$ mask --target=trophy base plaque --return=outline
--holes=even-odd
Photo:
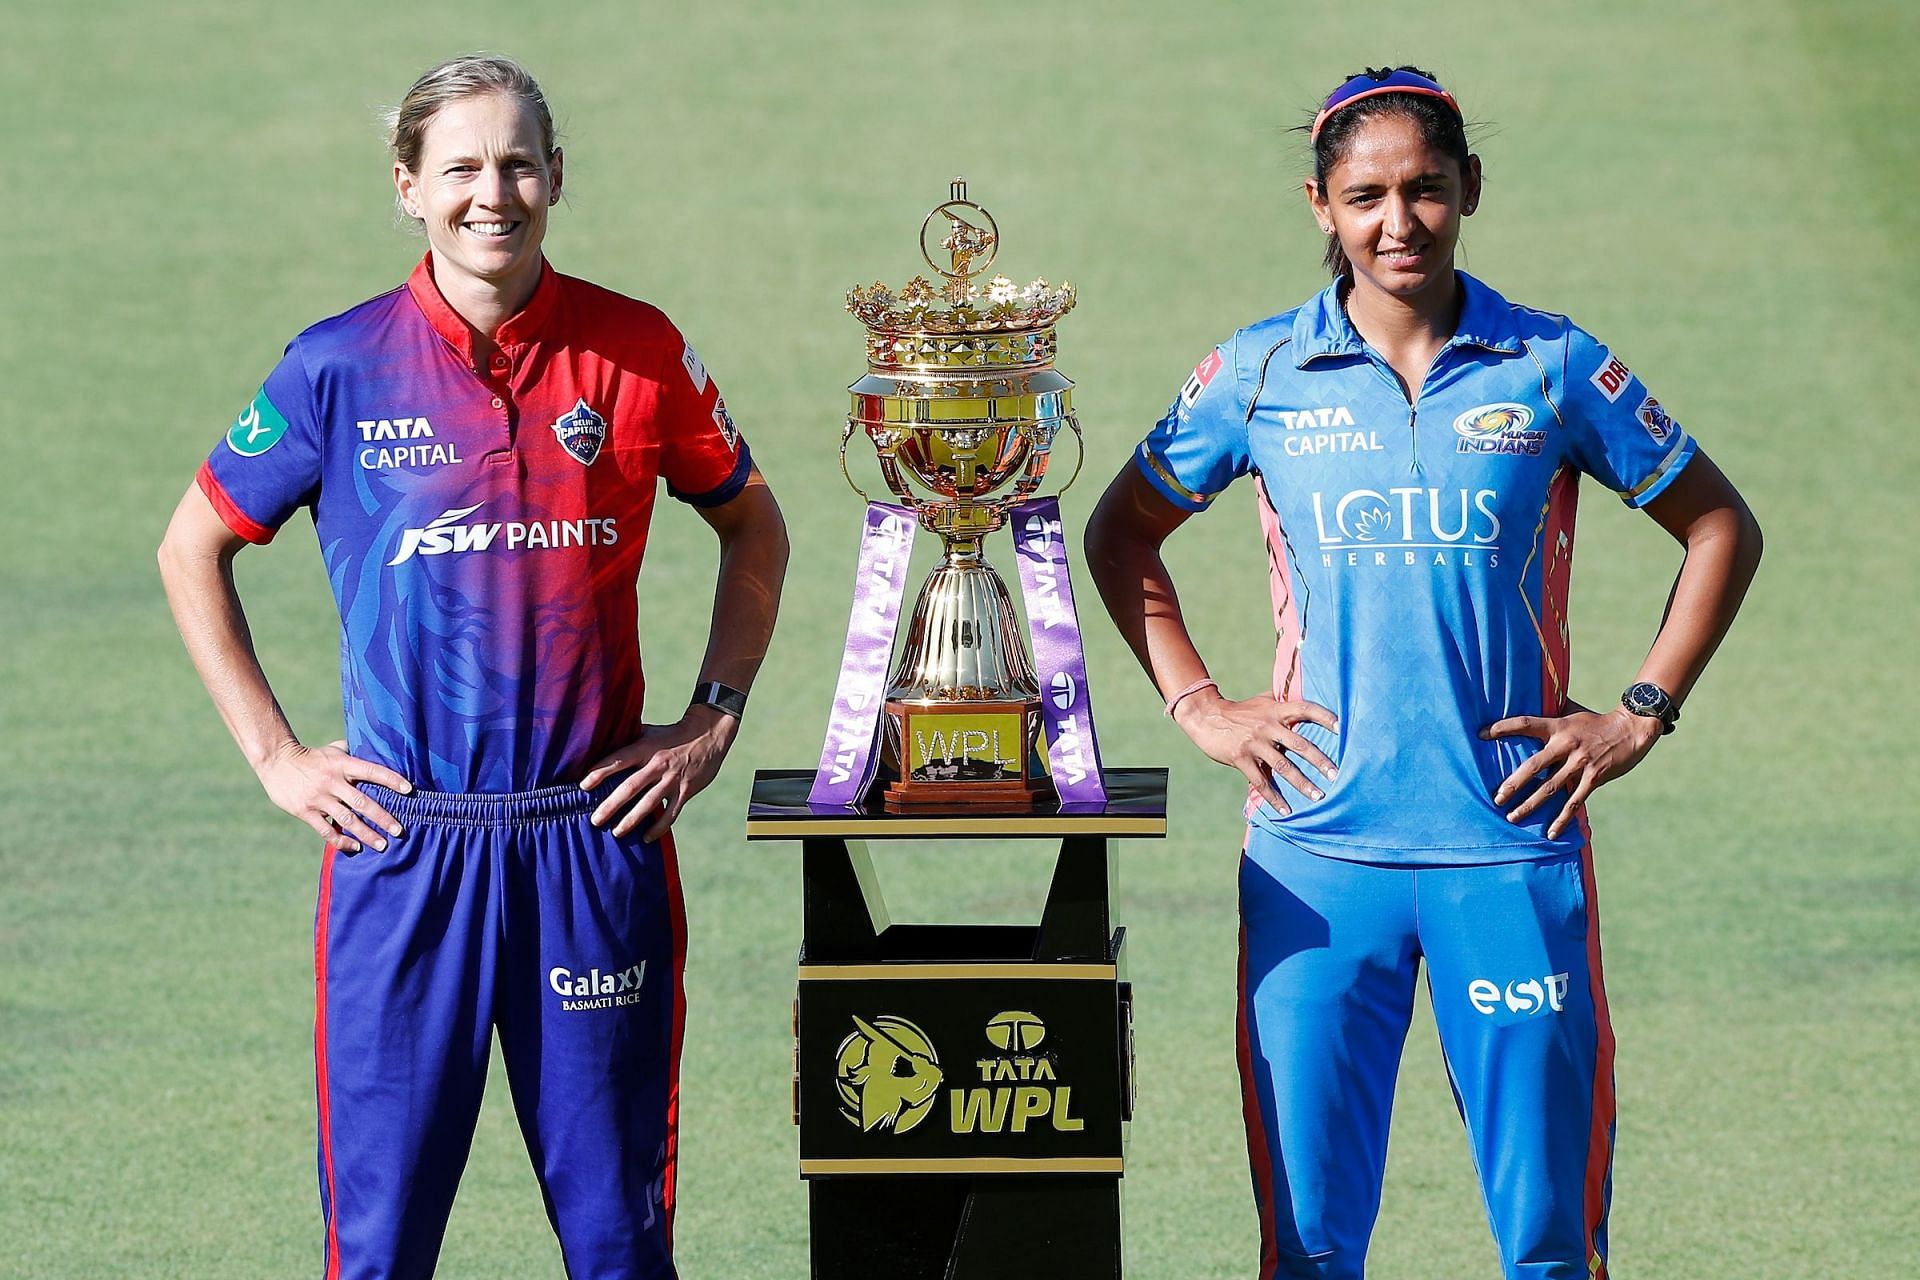
[[[1042,714],[1038,697],[957,703],[937,700],[889,700],[885,705],[886,741],[884,760],[896,777],[884,790],[884,806],[890,812],[942,810],[983,813],[1030,812],[1040,801],[1053,798],[1054,787],[1039,748]]]

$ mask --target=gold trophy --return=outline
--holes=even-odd
[[[1038,279],[1021,288],[1002,274],[982,281],[1000,246],[997,224],[986,210],[967,198],[964,179],[953,181],[949,199],[927,214],[920,235],[921,253],[942,284],[917,276],[897,292],[880,283],[849,290],[846,307],[868,327],[868,374],[850,387],[852,405],[840,447],[844,474],[848,443],[856,429],[869,436],[887,486],[943,544],[942,559],[918,593],[900,659],[887,686],[881,758],[894,780],[885,791],[886,808],[979,807],[1021,812],[1053,794],[1042,741],[1041,691],[1004,582],[983,555],[983,538],[1005,525],[1009,508],[1035,494],[1046,472],[1054,438],[1063,425],[1079,436],[1067,379],[1054,369],[1055,324],[1075,303],[1074,287]]]

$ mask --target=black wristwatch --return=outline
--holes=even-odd
[[[696,685],[689,706],[711,706],[737,720],[743,717],[748,695],[744,692],[717,681],[708,681]]]
[[[1630,685],[1621,696],[1621,705],[1632,714],[1660,720],[1662,736],[1673,732],[1680,714],[1679,706],[1668,693],[1655,683],[1643,681]]]

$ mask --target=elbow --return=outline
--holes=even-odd
[[[1764,535],[1758,522],[1752,511],[1743,504],[1741,508],[1736,542],[1738,562],[1746,578],[1750,581],[1756,573],[1764,553]]]
[[[184,555],[175,523],[170,522],[156,549],[156,559],[159,575],[164,585],[174,580],[183,561]]]

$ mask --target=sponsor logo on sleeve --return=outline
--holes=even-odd
[[[1195,369],[1181,390],[1179,399],[1183,409],[1190,410],[1224,364],[1219,350],[1215,349]]]
[[[730,451],[737,452],[738,438],[737,428],[721,398],[717,398],[712,416],[715,425]]]
[[[709,380],[708,373],[689,342],[684,347],[681,361],[697,393],[705,393]]]
[[[1628,367],[1610,352],[1602,350],[1602,364],[1590,376],[1590,382],[1609,403],[1616,403],[1633,376]]]
[[[1678,430],[1678,425],[1652,396],[1646,396],[1636,410],[1636,416],[1656,444],[1667,444]]]
[[[596,459],[606,438],[607,426],[606,420],[590,408],[582,398],[577,400],[576,405],[552,424],[552,428],[559,442],[568,454],[584,465],[591,465]]]
[[[1533,411],[1525,404],[1502,402],[1470,409],[1455,418],[1452,425],[1458,437],[1457,452],[1467,454],[1506,454],[1539,455],[1546,433],[1542,430],[1528,430],[1534,419]]]
[[[227,433],[226,440],[233,452],[243,457],[257,457],[272,448],[284,436],[289,423],[269,398],[263,387],[238,417]]]

